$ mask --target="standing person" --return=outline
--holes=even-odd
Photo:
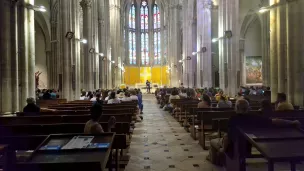
[[[150,83],[147,79],[146,83],[147,93],[150,93],[150,87],[151,89],[150,84]]]

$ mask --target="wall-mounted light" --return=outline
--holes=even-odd
[[[80,42],[84,44],[87,44],[87,40],[85,39],[79,39],[79,43]]]
[[[115,61],[111,61],[111,63],[115,64]]]
[[[213,38],[212,41],[214,43],[218,41],[220,39],[218,38]]]
[[[183,63],[183,60],[179,60],[179,63]]]
[[[265,7],[261,7],[263,8],[260,8],[258,12],[261,13],[263,13],[268,11],[270,10]]]
[[[192,54],[193,56],[197,54],[197,52],[192,52]]]
[[[103,57],[104,57],[104,54],[103,53],[99,53],[100,56]]]
[[[47,11],[45,7],[44,6],[40,6],[29,4],[28,4],[23,5],[27,8],[32,9],[35,11],[40,12],[46,12]]]
[[[38,11],[42,12],[46,12],[47,11],[45,7],[43,6],[39,6],[38,9]]]

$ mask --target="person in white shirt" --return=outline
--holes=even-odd
[[[105,99],[105,101],[108,101],[111,94],[111,90],[110,92],[109,90],[108,95]]]
[[[131,95],[130,98],[133,100],[137,100],[138,102],[138,98],[137,93],[135,90],[131,90],[133,91],[130,91]]]
[[[86,100],[86,92],[82,92],[81,97],[80,95],[80,100]]]
[[[186,89],[182,89],[179,95],[181,99],[182,98],[187,98],[187,90]]]
[[[130,98],[130,94],[127,90],[124,94],[125,94],[125,97],[122,98],[122,101],[132,101],[131,96]]]
[[[108,102],[108,104],[118,104],[122,102],[116,97],[116,93],[115,92],[111,92]]]

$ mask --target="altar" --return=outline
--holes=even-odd
[[[125,84],[129,87],[133,87],[137,88],[146,89],[146,82],[147,80],[151,82],[151,88],[154,89],[160,86],[164,86],[169,84],[169,77],[167,71],[167,66],[141,67],[129,66],[125,66],[124,79],[124,84]]]

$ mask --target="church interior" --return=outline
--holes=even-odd
[[[23,171],[80,170],[171,171],[267,171],[295,171],[304,170],[304,94],[304,31],[304,0],[0,0],[0,171]]]

